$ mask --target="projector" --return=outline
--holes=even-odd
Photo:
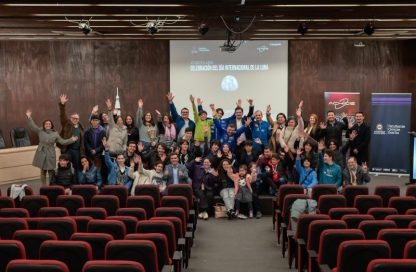
[[[237,47],[233,45],[228,45],[224,44],[223,46],[220,46],[221,52],[225,52],[232,53],[236,51]]]

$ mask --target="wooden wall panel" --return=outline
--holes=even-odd
[[[416,45],[416,41],[365,41],[366,47],[362,48],[357,48],[353,46],[354,41],[340,40],[307,40],[301,41],[289,41],[289,108],[292,115],[297,104],[302,98],[305,102],[305,117],[312,113],[317,113],[321,121],[325,117],[324,108],[324,98],[323,93],[327,91],[344,92],[361,92],[360,104],[361,110],[365,112],[368,120],[371,120],[371,92],[413,92],[413,99],[416,100],[416,53],[414,49]],[[416,130],[416,109],[413,102],[412,114],[413,118],[412,128]]]

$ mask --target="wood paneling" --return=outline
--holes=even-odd
[[[371,120],[371,93],[403,93],[408,92],[413,93],[413,100],[416,100],[416,53],[414,49],[416,45],[416,41],[365,41],[366,47],[362,48],[357,48],[353,46],[354,41],[343,40],[331,41],[309,40],[311,41],[289,41],[289,105],[290,113],[293,114],[294,110],[301,99],[305,100],[305,117],[312,113],[317,113],[321,121],[325,117],[324,108],[324,92],[328,91],[351,92],[361,92],[360,103],[361,111],[365,112],[367,120]],[[416,117],[416,109],[413,102],[412,117]],[[416,118],[412,119],[412,128],[416,130]]]
[[[69,94],[70,100],[67,105],[67,113],[79,112],[84,126],[88,126],[87,121],[90,112],[93,105],[98,104],[103,111],[105,107],[104,102],[106,98],[115,99],[117,86],[119,91],[123,115],[130,113],[134,114],[137,108],[137,101],[141,96],[145,101],[145,110],[151,110],[158,109],[162,111],[167,110],[167,103],[161,96],[169,90],[169,41],[154,40],[138,41],[108,41],[74,40],[72,41],[0,41],[0,111],[1,121],[0,126],[5,136],[7,145],[11,146],[9,132],[12,127],[21,126],[27,127],[24,118],[26,109],[31,108],[33,112],[33,118],[40,125],[43,119],[51,118],[55,123],[56,128],[60,129],[58,114],[59,95],[62,93]],[[37,143],[36,137],[31,134],[33,143]]]

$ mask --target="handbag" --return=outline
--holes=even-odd
[[[216,203],[214,206],[215,219],[216,218],[224,218],[228,217],[227,215],[227,211],[225,205],[221,203]]]

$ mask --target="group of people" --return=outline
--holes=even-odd
[[[32,164],[41,169],[41,183],[46,186],[48,174],[50,184],[63,185],[69,193],[72,184],[94,184],[99,188],[105,184],[125,186],[133,196],[135,186],[145,184],[158,184],[161,194],[165,194],[168,185],[184,183],[191,184],[200,202],[199,218],[208,219],[216,194],[223,199],[229,218],[262,217],[258,196],[262,194],[277,195],[280,185],[287,183],[300,183],[308,194],[316,184],[336,184],[340,191],[346,185],[366,184],[370,181],[367,164],[370,128],[364,121],[365,115],[361,112],[355,113],[355,124],[344,115],[338,122],[333,111],[328,111],[326,121],[319,122],[317,114],[311,114],[306,121],[302,115],[303,102],[299,103],[294,116],[286,117],[285,113],[278,113],[275,120],[271,115],[271,106],[266,107],[265,114],[260,110],[254,110],[254,100],[247,99],[249,109],[246,116],[239,98],[233,115],[225,118],[223,109],[208,105],[213,117],[209,118],[201,99],[190,96],[190,108],[184,107],[178,113],[172,92],[166,95],[170,113],[144,112],[142,99],[138,100],[136,115],[120,116],[109,98],[105,101],[106,111],[99,113],[99,107],[95,105],[88,119],[90,124],[88,128],[81,126],[79,113],[66,115],[66,105],[69,100],[68,95],[61,95],[59,101],[61,129],[58,134],[51,120],[44,120],[41,128],[33,122],[31,110],[26,111],[28,126],[39,136],[39,144]],[[56,167],[55,142],[60,147],[61,153]],[[248,208],[248,215],[242,214],[239,209],[244,202]],[[191,108],[193,114],[193,120],[189,119]]]

